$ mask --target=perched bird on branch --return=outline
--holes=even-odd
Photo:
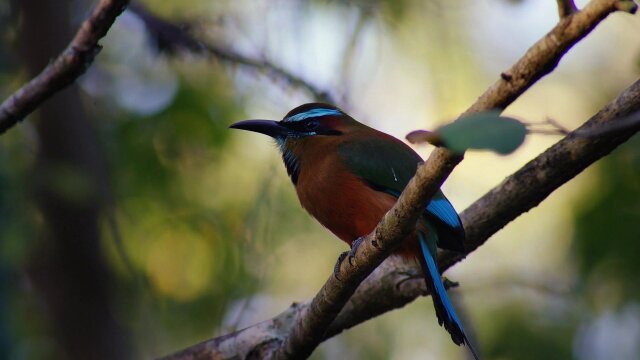
[[[372,232],[385,214],[394,204],[405,187],[416,172],[418,164],[423,161],[418,154],[403,142],[389,135],[362,124],[334,106],[321,103],[308,103],[291,110],[281,121],[261,120],[248,120],[235,123],[230,127],[265,134],[275,139],[280,150],[289,176],[294,185],[301,204],[310,214],[333,233],[352,247],[352,254],[365,236]],[[476,360],[478,358],[466,335],[444,287],[435,259],[437,247],[460,252],[464,251],[464,229],[456,211],[442,192],[438,191],[426,206],[413,234],[403,242],[397,253],[405,258],[415,258],[422,267],[427,287],[432,295],[438,321],[449,332],[454,343],[468,345]],[[339,269],[339,262],[336,267],[336,276]]]

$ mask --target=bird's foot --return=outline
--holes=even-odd
[[[337,280],[341,280],[339,276],[340,274],[340,269],[342,261],[347,257],[350,265],[354,266],[353,259],[355,258],[356,252],[358,248],[362,243],[365,239],[365,237],[359,237],[351,243],[351,251],[346,251],[340,254],[334,267],[334,273],[333,271],[334,276]]]
[[[459,286],[459,282],[453,281],[443,276],[442,278],[443,284],[445,286],[445,290],[446,289],[454,288]]]
[[[348,258],[349,263],[353,266],[354,265],[352,261],[355,257],[358,247],[363,243],[366,238],[367,237],[362,236],[353,241],[351,245],[351,249],[348,253],[349,257]]]
[[[336,279],[337,280],[341,281],[340,276],[339,278],[340,273],[340,269],[342,261],[349,255],[349,251],[345,251],[340,254],[334,267],[334,269],[333,274]]]

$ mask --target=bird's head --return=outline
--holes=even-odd
[[[282,148],[288,140],[303,141],[311,137],[338,136],[350,131],[355,125],[359,124],[349,116],[336,107],[332,105],[321,103],[308,103],[295,108],[285,115],[281,121],[265,120],[246,120],[235,123],[230,126],[231,128],[251,131],[260,133],[273,137]]]
[[[281,152],[286,169],[293,183],[297,184],[298,175],[302,165],[311,153],[330,151],[331,146],[338,144],[348,138],[344,135],[352,134],[359,129],[369,129],[368,127],[358,122],[336,107],[332,105],[321,103],[308,103],[295,108],[285,115],[281,121],[265,120],[250,120],[242,121],[232,124],[231,128],[251,131],[265,134],[275,139]]]

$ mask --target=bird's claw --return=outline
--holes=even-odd
[[[453,281],[443,276],[442,278],[443,284],[447,290],[448,289],[457,287],[460,285],[459,282]]]
[[[354,267],[353,259],[355,258],[356,252],[358,248],[361,244],[364,241],[365,237],[360,237],[353,241],[351,245],[351,249],[340,254],[334,267],[333,275],[337,280],[341,280],[339,276],[340,274],[340,270],[341,264],[344,259],[348,257],[349,264]]]
[[[340,254],[334,267],[334,269],[333,274],[336,279],[340,281],[341,280],[339,276],[340,272],[340,267],[343,260],[349,255],[349,251],[345,251]]]
[[[353,266],[354,265],[352,261],[355,257],[358,247],[364,242],[365,238],[366,237],[360,237],[353,241],[351,245],[351,249],[348,253],[349,257],[348,258],[349,264]]]

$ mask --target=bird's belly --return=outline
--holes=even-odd
[[[321,174],[314,176],[307,176],[301,172],[296,189],[301,205],[324,226],[341,239],[349,244],[359,237],[369,234],[376,226],[384,215],[394,204],[396,200],[393,196],[374,190],[357,177],[347,172],[343,172],[325,176]]]

